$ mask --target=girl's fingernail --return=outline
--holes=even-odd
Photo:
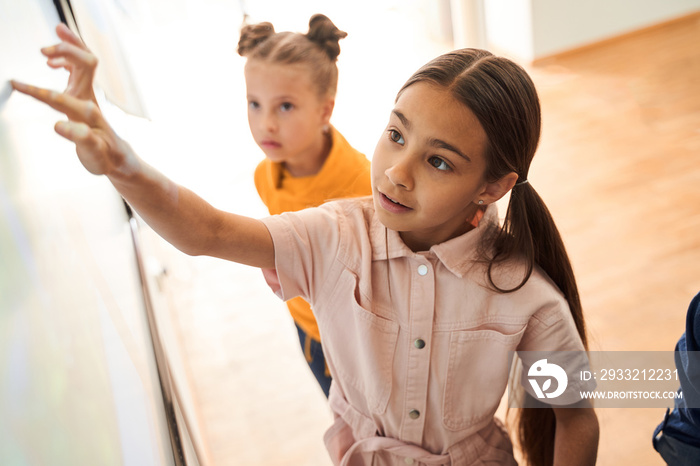
[[[31,86],[27,84],[18,81],[12,80],[10,82],[12,86],[15,90],[22,91],[29,91],[31,88]]]
[[[44,54],[53,54],[55,51],[55,46],[47,46],[49,47],[45,47],[41,48],[41,52]]]

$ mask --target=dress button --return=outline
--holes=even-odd
[[[420,411],[414,409],[408,412],[409,416],[412,419],[418,419],[420,415]]]
[[[406,457],[404,461],[405,461],[405,464],[409,465],[413,465],[414,463],[414,459],[409,457]]]
[[[419,338],[414,341],[414,344],[415,348],[420,349],[424,348],[425,346],[425,341]]]
[[[422,264],[418,266],[417,270],[419,274],[419,275],[424,276],[428,273],[428,268],[426,265]]]

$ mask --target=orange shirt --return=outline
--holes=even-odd
[[[281,164],[272,162],[267,158],[256,167],[254,179],[258,193],[272,215],[318,206],[329,200],[350,197],[371,195],[370,163],[364,155],[352,147],[336,129],[331,128],[332,148],[321,170],[316,175],[305,177],[292,177]],[[308,303],[301,298],[297,297],[286,302],[294,321],[312,338],[320,342],[318,326]]]

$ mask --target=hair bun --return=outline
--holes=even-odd
[[[242,27],[237,50],[240,56],[245,56],[253,49],[266,40],[271,36],[275,34],[274,28],[272,24],[268,22],[263,22],[252,25],[246,25]]]
[[[312,16],[309,22],[309,30],[306,36],[309,40],[319,45],[327,54],[331,60],[335,60],[340,53],[339,40],[346,37],[347,33],[338,29],[329,18],[322,14],[317,14]]]

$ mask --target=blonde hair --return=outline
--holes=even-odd
[[[318,86],[318,95],[324,97],[334,97],[337,89],[338,71],[336,63],[340,51],[339,40],[347,36],[346,32],[339,30],[329,18],[321,14],[316,14],[309,20],[309,31],[305,34],[289,32],[276,33],[272,24],[268,22],[264,22],[252,25],[245,25],[241,30],[237,51],[241,56],[251,59],[256,59],[278,64],[298,64],[305,65],[311,73],[313,83]]]

